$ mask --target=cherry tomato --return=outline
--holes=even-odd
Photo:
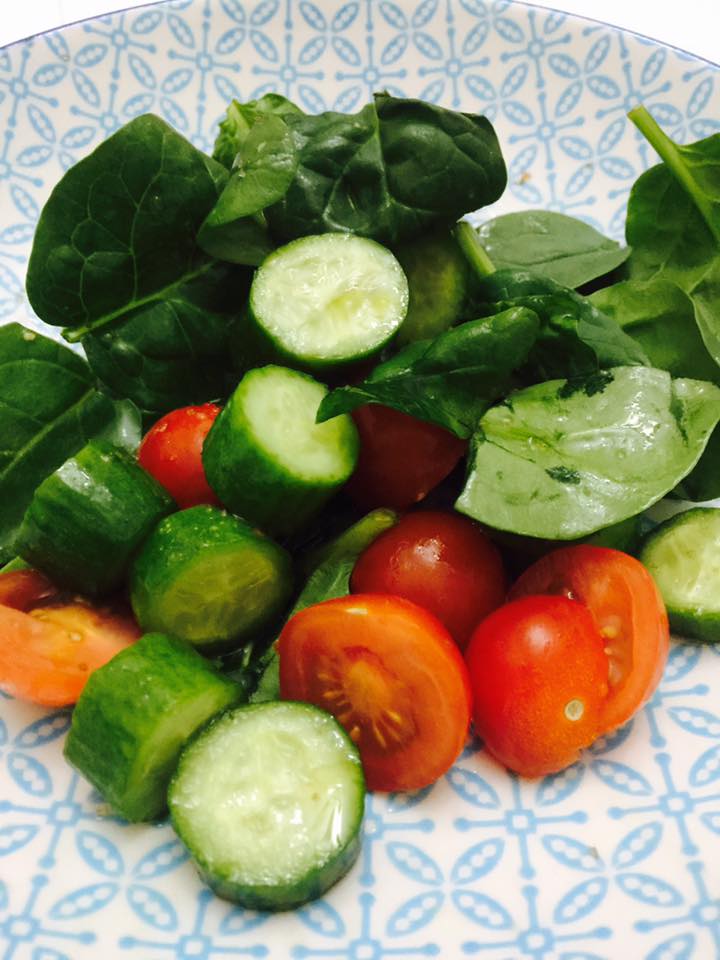
[[[361,444],[358,465],[346,488],[353,500],[363,507],[369,509],[382,506],[404,509],[420,501],[451,472],[465,452],[468,444],[442,428],[381,405],[370,404],[356,409],[352,415],[358,430]]]
[[[443,623],[461,648],[465,647],[473,630],[482,619],[505,601],[506,579],[499,551],[474,522],[456,513],[443,511],[419,511],[405,516],[394,526],[379,536],[359,557],[351,577],[352,592],[390,594],[406,598],[429,610]]]
[[[305,608],[289,620],[279,638],[281,696],[311,702],[334,714],[358,746],[369,789],[389,791],[418,789],[430,785],[451,767],[466,741],[471,705],[467,671],[457,647],[439,620],[418,606],[401,598],[375,595],[351,595]]]
[[[216,404],[208,403],[200,406],[189,406],[172,411],[158,420],[143,438],[138,455],[140,465],[152,475],[170,494],[181,509],[201,504],[218,505],[217,498],[207,482],[202,462],[202,449],[205,438],[220,410]]]
[[[660,681],[669,652],[669,625],[664,603],[652,577],[639,561],[627,554],[610,548],[587,545],[577,545],[557,550],[543,557],[522,575],[511,590],[511,598],[532,594],[559,594],[578,600],[588,607],[603,638],[608,659],[609,695],[603,712],[602,724],[606,733],[626,722],[650,697]]]
[[[40,607],[26,613],[8,606],[0,606],[0,688],[14,697],[48,706],[63,706],[76,702],[90,674],[139,637],[140,631],[131,617],[95,608],[80,602]]]
[[[591,744],[603,731],[601,717],[607,692],[607,658],[593,617],[582,603],[559,596],[528,596],[504,605],[482,621],[471,638],[466,657],[474,699],[473,715],[475,728],[489,752],[510,769],[527,776],[544,776],[574,763],[581,749]]]
[[[59,592],[49,580],[41,573],[32,569],[24,569],[0,574],[0,606],[7,606],[24,611],[44,601],[57,596]]]

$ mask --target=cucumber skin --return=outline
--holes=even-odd
[[[258,444],[242,409],[242,386],[255,371],[250,371],[236,389],[214,422],[204,442],[202,458],[208,483],[225,507],[272,535],[287,536],[305,527],[349,477],[328,483],[307,482],[292,474],[265,454]],[[355,431],[352,455],[353,465],[357,462],[359,440]],[[293,370],[295,376],[310,376]]]
[[[131,601],[135,615],[142,629],[155,632],[167,632],[179,635],[173,624],[161,622],[160,615],[153,610],[153,598],[187,566],[191,566],[202,549],[225,548],[234,543],[246,547],[250,545],[267,556],[277,571],[277,590],[262,619],[248,625],[232,637],[200,642],[187,637],[180,637],[206,653],[216,654],[238,646],[254,631],[261,630],[279,616],[290,597],[293,586],[292,560],[287,551],[240,519],[213,507],[202,505],[175,513],[160,522],[144,543],[134,561],[131,572]]]
[[[665,538],[674,527],[683,525],[695,517],[700,517],[710,511],[716,512],[717,508],[696,507],[673,516],[662,522],[648,534],[642,546],[639,558],[652,575],[663,597],[667,610],[671,631],[686,639],[705,644],[714,644],[720,642],[720,596],[718,600],[718,608],[716,612],[702,612],[689,607],[681,607],[670,603],[663,593],[657,572],[657,568],[652,559],[653,548],[657,541]]]
[[[362,824],[364,807],[361,803],[360,815],[344,847],[336,853],[331,863],[326,863],[306,873],[301,881],[279,890],[277,886],[240,884],[211,870],[201,857],[185,843],[182,825],[173,813],[172,798],[174,788],[181,775],[184,762],[190,749],[226,717],[218,715],[191,737],[181,755],[178,765],[169,785],[168,792],[171,819],[175,831],[190,853],[197,870],[204,881],[217,895],[229,901],[239,904],[246,909],[273,912],[279,912],[292,910],[320,897],[344,876],[351,869],[358,857],[362,846]],[[265,709],[277,705],[278,701],[244,704],[239,708],[248,711]],[[357,749],[342,726],[337,724],[339,731],[353,750]],[[365,779],[362,767],[359,761],[357,769],[364,796],[365,790]],[[314,710],[318,708],[306,703],[296,704]],[[281,701],[285,705],[294,701]]]
[[[121,585],[133,554],[159,520],[177,508],[174,501],[149,473],[142,469],[128,452],[105,442],[91,441],[39,485],[27,510],[17,539],[16,548],[23,560],[47,575],[54,583],[90,596],[99,596]]]
[[[203,719],[201,727],[216,713],[238,703],[242,690],[183,641],[161,634],[146,634],[91,675],[75,707],[64,749],[65,759],[91,782],[122,817],[133,823],[158,819],[167,809],[167,786],[185,742],[178,745],[173,767],[159,783],[152,796],[133,801],[126,798],[127,788],[139,747],[147,738],[149,726],[159,718],[182,709],[182,703],[213,688],[217,695],[217,710]],[[172,677],[175,685],[175,695],[169,682]],[[178,697],[177,689],[183,689],[183,698]]]
[[[277,338],[273,337],[258,318],[253,301],[254,279],[250,289],[246,315],[242,326],[244,339],[247,343],[245,357],[254,360],[253,364],[273,362],[304,372],[312,374],[346,370],[356,364],[376,357],[398,333],[402,322],[379,343],[363,351],[356,352],[347,357],[329,358],[319,358],[289,351]],[[274,250],[263,262],[258,270],[293,246],[304,243],[309,236],[301,236]],[[373,244],[395,255],[390,249],[369,238],[356,238],[366,243]],[[340,237],[348,237],[354,235],[348,234],[336,234]],[[310,237],[327,235],[309,235]]]

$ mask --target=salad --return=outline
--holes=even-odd
[[[348,871],[358,853],[366,790],[417,790],[446,774],[465,745],[471,720],[489,755],[523,776],[543,776],[575,762],[581,749],[625,723],[654,693],[667,659],[670,627],[701,642],[720,640],[717,510],[701,505],[655,527],[645,511],[667,495],[700,502],[720,496],[719,136],[683,147],[670,140],[641,106],[629,115],[663,161],[637,179],[629,199],[625,248],[572,217],[542,210],[508,214],[474,227],[462,217],[498,200],[507,182],[501,147],[488,119],[382,93],[358,113],[307,115],[279,94],[229,106],[210,157],[152,114],[132,120],[62,176],[41,214],[28,267],[27,294],[39,317],[82,346],[85,356],[13,323],[0,329],[2,455],[0,470],[0,688],[46,706],[76,704],[64,755],[129,821],[153,821],[167,812],[205,879],[218,894],[253,909],[288,910],[320,895]]]

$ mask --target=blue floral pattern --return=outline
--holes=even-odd
[[[339,960],[479,956],[494,960],[708,960],[720,953],[720,651],[676,644],[660,689],[634,722],[598,743],[574,767],[536,782],[507,775],[471,742],[452,771],[430,790],[368,798],[362,855],[352,873],[323,899],[291,914],[270,916],[233,907],[206,892],[168,825],[131,826],[113,817],[97,794],[62,762],[60,747],[70,719],[67,711],[47,712],[0,695],[0,956],[7,960],[83,960],[93,958],[208,960],[227,957],[332,958]],[[174,0],[82,24],[0,50],[0,320],[38,325],[24,297],[24,274],[35,222],[48,191],[66,169],[132,116],[155,110],[203,149],[210,149],[226,101],[278,89],[308,110],[355,110],[378,88],[488,114],[496,123],[508,162],[510,186],[493,213],[537,206],[573,213],[620,238],[629,186],[654,155],[624,117],[640,101],[682,142],[720,130],[720,71],[678,51],[602,26],[515,3],[478,0]]]

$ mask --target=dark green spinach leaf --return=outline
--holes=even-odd
[[[570,288],[577,288],[610,272],[625,262],[630,253],[629,249],[604,236],[584,221],[553,211],[529,210],[500,216],[481,225],[478,229],[480,239],[488,255],[498,270],[505,268],[527,270]]]
[[[513,395],[510,403],[494,407],[485,414],[475,435],[466,485],[456,505],[459,510],[490,526],[526,535],[554,539],[576,539],[637,514],[667,494],[695,467],[720,416],[720,388],[704,381],[671,378],[667,372],[641,366],[614,368],[602,389],[583,390],[578,383],[570,392],[564,380],[538,384]]]
[[[116,407],[110,398],[98,390],[95,380],[86,362],[71,350],[15,323],[0,327],[0,565],[12,557],[14,539],[26,508],[38,484],[82,447],[91,438],[101,435],[131,447],[139,441],[139,423],[136,412],[127,403]]]
[[[379,403],[444,427],[463,439],[471,435],[484,411],[508,390],[512,372],[523,364],[535,342],[539,329],[538,317],[531,311],[519,306],[488,318],[464,323],[432,339],[410,344],[386,362],[379,364],[365,381],[358,385],[341,387],[330,392],[322,401],[317,414],[318,423],[367,403]]]
[[[478,281],[473,307],[478,314],[485,315],[521,306],[534,311],[540,318],[542,324],[540,334],[528,360],[526,377],[534,382],[562,376],[583,376],[598,368],[647,363],[647,357],[639,344],[586,298],[546,277],[541,277],[525,271],[505,269],[490,274]]]
[[[396,98],[380,93],[358,113],[351,115],[329,112],[315,116],[287,115],[284,119],[293,136],[298,158],[298,170],[283,200],[265,210],[272,233],[283,239],[331,231],[347,231],[393,245],[439,222],[452,223],[463,214],[496,201],[506,185],[506,169],[493,127],[485,117],[451,111],[419,100]]]
[[[232,100],[221,123],[220,128],[213,150],[213,157],[229,170],[233,167],[240,149],[258,115],[270,115],[282,117],[292,114],[302,114],[301,109],[280,94],[268,93],[257,100],[241,103],[236,100]]]

